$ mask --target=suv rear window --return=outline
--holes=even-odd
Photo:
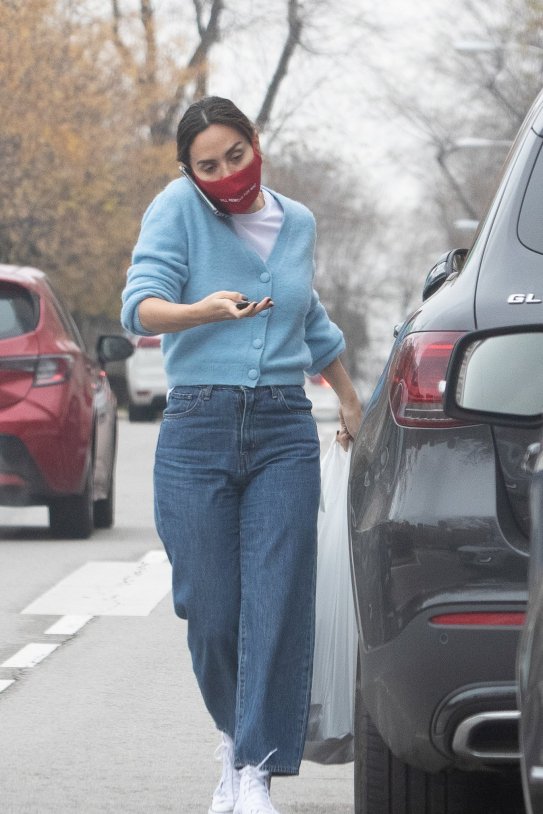
[[[37,304],[29,292],[20,286],[6,285],[0,282],[0,340],[21,335],[36,329],[39,314]]]
[[[519,217],[518,228],[518,238],[528,249],[543,255],[543,149],[540,149],[526,189]]]

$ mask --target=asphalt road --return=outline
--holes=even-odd
[[[46,509],[0,509],[0,814],[131,814],[163,812],[205,814],[219,771],[212,755],[219,740],[197,690],[185,641],[185,625],[173,613],[169,591],[169,572],[152,521],[151,469],[158,424],[130,424],[121,417],[117,474],[117,511],[114,529],[96,532],[89,541],[60,541],[49,538]],[[304,762],[300,778],[273,780],[274,802],[282,814],[345,814],[352,813],[352,766],[326,767]],[[322,425],[321,434],[323,451],[332,440],[335,425]]]

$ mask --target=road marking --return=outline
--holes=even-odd
[[[147,616],[170,591],[171,581],[171,568],[164,550],[155,549],[148,552],[137,562],[89,562],[58,583],[25,608],[21,613],[40,615],[57,615],[61,617],[46,630],[44,634],[72,636],[96,616]],[[36,666],[62,644],[30,643],[0,665],[7,668],[30,668]],[[14,679],[1,679],[0,684],[0,693],[15,683]]]
[[[78,631],[93,618],[91,615],[64,615],[59,620],[46,630],[43,632],[46,634],[61,635],[72,635]]]
[[[39,597],[21,612],[25,614],[69,616],[77,615],[82,616],[147,616],[170,591],[171,581],[171,567],[163,551],[150,551],[139,562],[88,562]]]
[[[155,549],[150,551],[145,555],[141,558],[140,563],[163,563],[167,562],[167,556],[164,550]]]
[[[0,667],[31,668],[41,662],[57,648],[60,644],[31,643],[24,647],[7,660],[0,665]]]

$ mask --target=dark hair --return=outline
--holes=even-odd
[[[231,127],[235,129],[251,143],[256,133],[254,126],[248,118],[233,102],[228,99],[216,96],[210,96],[197,101],[189,106],[180,120],[177,131],[177,160],[190,169],[190,149],[196,136],[213,124],[219,124]]]

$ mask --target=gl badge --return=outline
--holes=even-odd
[[[533,293],[526,294],[512,294],[508,296],[507,301],[508,304],[538,304],[542,302],[542,300],[538,298],[537,299]]]

